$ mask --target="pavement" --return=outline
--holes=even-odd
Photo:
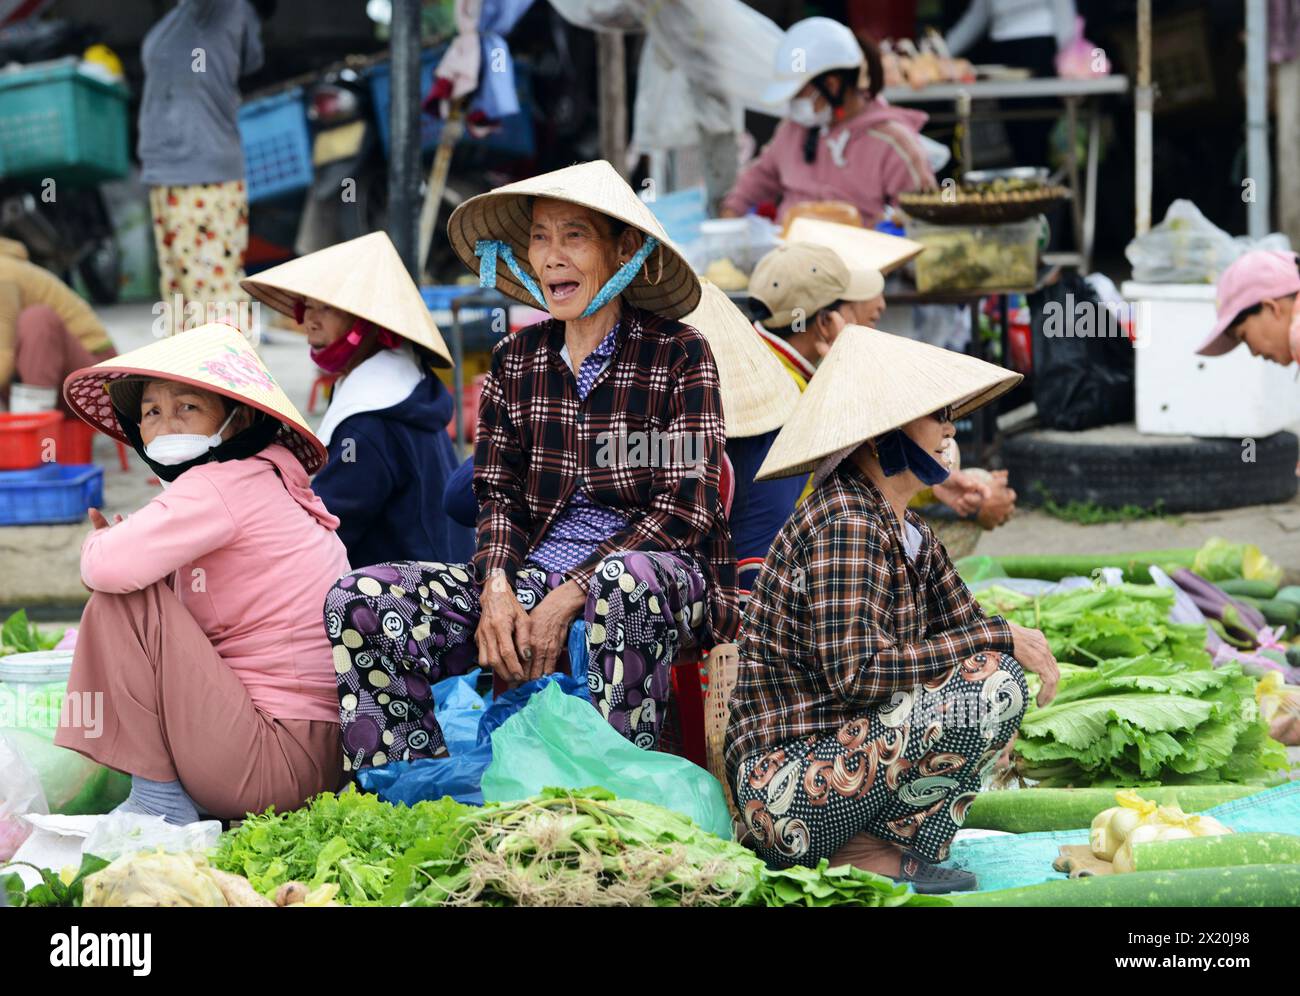
[[[1116,552],[1200,545],[1213,536],[1256,544],[1288,571],[1300,575],[1300,498],[1287,503],[1138,521],[1084,526],[1060,520],[1036,510],[1020,510],[1006,526],[982,535],[976,553],[990,555],[1040,553]],[[88,525],[72,525],[0,528],[0,613],[24,606],[37,617],[59,621],[75,620],[88,594],[79,579],[79,550]],[[272,330],[259,347],[264,360],[292,401],[315,427],[325,406],[314,416],[307,413],[307,401],[316,372],[301,337],[290,331]],[[128,470],[120,469],[114,443],[100,435],[95,440],[95,460],[105,467],[105,512],[127,514],[143,505],[159,491],[157,481],[133,452],[128,451]],[[99,312],[120,352],[151,342],[153,317],[149,303],[115,305]]]

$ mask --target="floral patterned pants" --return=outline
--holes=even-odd
[[[178,330],[208,321],[226,320],[237,323],[248,334],[249,296],[240,288],[248,239],[248,205],[244,180],[181,186],[150,186],[149,200],[160,273],[161,300],[171,306],[179,293],[185,308],[192,311],[191,301],[205,306],[203,316],[186,314],[173,317]]]
[[[737,769],[736,800],[749,833],[748,842],[769,865],[816,865],[821,858],[829,858],[861,833],[903,845],[930,862],[942,862],[986,774],[1018,729],[1029,695],[1021,666],[1013,657],[996,653],[979,653],[927,683],[894,695],[891,701],[825,735],[796,738],[746,758]]]
[[[365,567],[341,578],[326,596],[325,618],[337,675],[346,770],[448,753],[435,715],[431,686],[441,679],[467,672],[477,663],[475,632],[480,616],[479,592],[469,566],[407,561]],[[617,552],[603,559],[590,583],[584,612],[590,656],[588,682],[594,704],[619,732],[644,749],[657,745],[670,685],[670,667],[679,650],[698,642],[705,619],[705,581],[697,566],[687,556],[660,552]],[[515,597],[528,612],[565,578],[528,565],[515,576]]]

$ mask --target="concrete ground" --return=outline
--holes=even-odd
[[[976,552],[990,554],[1113,552],[1199,545],[1212,536],[1256,543],[1282,566],[1300,575],[1300,499],[1289,503],[1134,522],[1084,526],[1062,521],[1038,511],[1022,510],[1004,527],[982,536]],[[74,621],[87,594],[80,584],[78,565],[80,544],[89,526],[77,525],[0,528],[0,612],[23,606],[44,618]],[[129,470],[120,470],[113,444],[103,436],[96,438],[95,459],[105,467],[105,511],[109,515],[134,511],[156,494],[158,485],[135,453],[129,453]],[[274,330],[261,346],[262,355],[288,395],[314,426],[321,415],[307,415],[307,400],[315,373],[302,339],[293,332]],[[151,342],[153,317],[148,304],[124,304],[99,310],[120,352]]]

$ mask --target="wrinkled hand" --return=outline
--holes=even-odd
[[[563,650],[567,645],[568,635],[571,624],[585,604],[586,595],[575,582],[570,581],[550,591],[530,615],[531,658],[528,678],[532,680],[554,672]]]
[[[1013,655],[1025,671],[1035,674],[1040,680],[1040,690],[1036,700],[1039,707],[1046,706],[1055,697],[1060,678],[1059,667],[1044,635],[1039,630],[1031,629],[1008,622],[1012,632],[1014,644]]]
[[[102,513],[98,508],[90,508],[88,511],[88,519],[95,530],[109,528],[123,521],[121,514],[115,515],[113,523],[110,524]]]
[[[475,634],[479,664],[490,668],[499,677],[506,681],[517,682],[525,680],[529,671],[530,621],[528,614],[519,603],[512,586],[503,571],[498,571],[485,582],[480,598],[481,610],[480,620]]]
[[[961,517],[969,517],[975,515],[992,494],[992,487],[965,472],[953,471],[946,481],[933,487],[933,493],[938,500],[952,509]]]
[[[1014,512],[1017,496],[1016,492],[1007,485],[1005,470],[994,473],[994,482],[991,488],[991,495],[985,499],[976,519],[982,528],[990,530],[1005,524]]]

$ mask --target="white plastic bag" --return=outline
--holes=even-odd
[[[171,825],[161,817],[125,812],[114,812],[99,818],[83,844],[83,854],[92,854],[110,861],[124,854],[161,849],[170,853],[206,853],[217,845],[221,832],[221,823],[215,820],[201,821],[182,826]]]
[[[1259,249],[1290,250],[1289,238],[1280,233],[1273,233],[1259,240],[1232,236],[1211,223],[1190,200],[1178,199],[1172,203],[1164,219],[1148,232],[1132,240],[1125,249],[1126,256],[1133,267],[1133,280],[1144,283],[1213,283],[1227,266],[1247,251]]]
[[[8,862],[31,833],[31,825],[20,818],[26,813],[47,814],[48,809],[38,774],[24,758],[8,737],[0,734],[0,862]]]

